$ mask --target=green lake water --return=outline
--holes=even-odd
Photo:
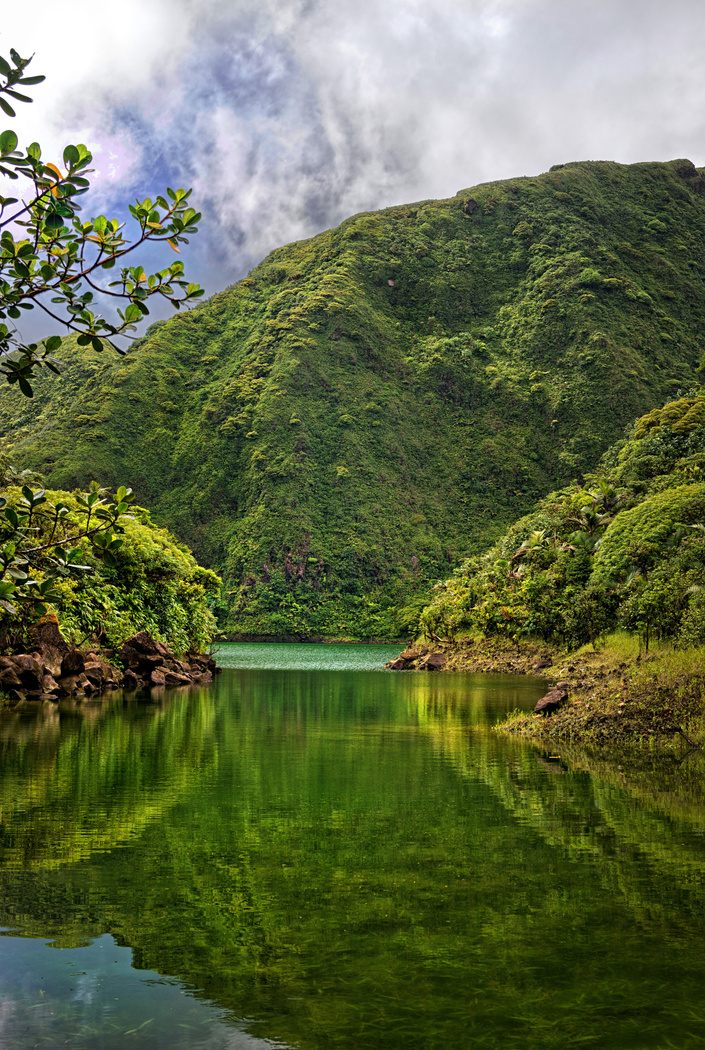
[[[432,1050],[597,1047],[613,1050],[705,1047],[705,766],[699,753],[619,765],[568,752],[545,752],[491,728],[507,711],[531,707],[545,690],[540,679],[481,675],[390,673],[380,669],[398,646],[224,645],[218,661],[226,668],[212,686],[143,697],[46,706],[40,714],[5,714],[0,720],[0,1047],[122,1048]]]

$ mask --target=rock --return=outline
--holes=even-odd
[[[163,643],[159,642],[155,639],[146,631],[141,631],[127,639],[124,644],[144,655],[158,655],[164,658],[173,658],[173,655]]]
[[[561,708],[568,698],[568,693],[565,689],[553,688],[548,691],[543,698],[538,701],[534,709],[535,713],[545,715],[549,715]]]
[[[75,676],[62,676],[59,681],[60,694],[65,695],[73,695],[77,692],[79,685],[78,678]]]
[[[55,615],[48,614],[36,624],[29,628],[28,632],[43,661],[46,670],[53,676],[57,677],[61,674],[63,657],[69,650],[69,645],[60,633],[58,619]]]
[[[106,684],[111,682],[115,683],[120,678],[120,674],[118,670],[106,661],[93,654],[87,655],[94,657],[86,662],[84,672],[94,685],[101,687]]]
[[[41,685],[44,675],[44,668],[40,659],[34,654],[20,654],[13,658],[16,670],[23,687],[27,688],[34,691],[41,691]]]
[[[411,661],[416,659],[422,653],[412,648],[411,648],[406,650],[400,654],[400,658],[406,661]]]
[[[537,661],[533,664],[533,669],[538,670],[552,666],[553,662],[551,658],[547,657],[548,658],[542,658]]]
[[[71,649],[63,656],[61,667],[61,676],[72,676],[82,674],[84,670],[86,661],[85,654],[79,649]]]
[[[123,687],[128,690],[133,690],[139,688],[143,683],[134,672],[134,671],[128,668],[124,673],[122,680]]]
[[[390,661],[385,665],[387,669],[396,671],[400,671],[407,670],[409,666],[408,661],[400,657],[395,659]]]
[[[51,674],[45,674],[42,685],[44,695],[45,694],[58,694],[60,691],[60,686]]]
[[[151,671],[150,678],[150,684],[153,686],[165,686],[165,673],[160,667],[156,667]]]
[[[164,684],[168,686],[191,685],[191,677],[183,674],[168,670],[164,674]]]
[[[0,690],[8,690],[12,688],[17,688],[21,686],[21,682],[15,667],[11,665],[5,667],[0,670]]]
[[[440,669],[446,662],[446,656],[442,653],[432,653],[427,657],[425,664],[427,670],[431,671]]]

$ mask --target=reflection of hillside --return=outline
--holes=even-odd
[[[466,730],[440,712],[430,714],[426,706],[419,722],[462,775],[485,783],[514,818],[536,831],[548,844],[561,847],[572,860],[589,854],[595,861],[607,891],[620,893],[636,913],[660,911],[665,921],[671,922],[674,903],[691,914],[701,916],[705,905],[702,840],[705,828],[705,760],[702,755],[690,755],[685,764],[670,758],[629,775],[622,767],[568,752],[563,761],[544,757],[531,745],[489,734],[470,741]]]
[[[0,869],[48,869],[75,862],[134,839],[153,821],[161,819],[215,760],[217,753],[213,702],[208,690],[177,696],[163,706],[123,708],[120,700],[61,714],[55,709],[40,718],[6,720],[2,725],[2,761],[0,772]]]
[[[579,772],[554,775],[524,743],[488,732],[487,698],[470,678],[325,674],[242,674],[223,675],[212,696],[149,715],[142,727],[109,723],[84,741],[74,729],[33,758],[17,744],[13,780],[0,781],[3,801],[24,790],[16,816],[24,841],[30,840],[32,813],[44,814],[21,775],[37,764],[42,804],[50,807],[53,773],[61,773],[57,805],[74,850],[60,867],[45,865],[1,872],[6,924],[66,938],[106,931],[133,949],[135,965],[178,977],[238,1015],[257,1018],[256,1034],[283,1039],[301,1048],[355,1047],[367,1050],[482,1045],[547,1050],[582,1045],[655,1047],[666,1043],[639,1041],[647,1023],[678,1041],[678,1011],[687,1019],[690,973],[700,971],[702,940],[696,924],[685,925],[700,897],[686,892],[684,867],[674,839],[656,829],[670,820],[635,809],[621,787]],[[159,819],[128,824],[122,848],[80,852],[93,803],[109,815],[112,795],[125,807],[158,804],[165,792]],[[666,969],[682,975],[668,984],[669,1021],[660,1015]],[[663,888],[668,877],[677,885],[669,929]],[[117,756],[100,767],[100,732]],[[73,829],[69,785],[80,795]],[[517,706],[517,693],[502,696],[503,709]],[[514,683],[529,699],[537,684]],[[480,688],[494,691],[501,683],[486,679]]]

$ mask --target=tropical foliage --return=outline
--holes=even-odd
[[[591,641],[618,625],[639,633],[647,650],[652,638],[670,638],[683,647],[705,643],[705,394],[693,393],[639,419],[628,437],[607,452],[599,468],[584,481],[547,496],[533,513],[516,522],[485,555],[467,560],[458,574],[436,587],[436,597],[420,618],[425,631],[433,637],[454,637],[460,632],[504,636],[515,642],[532,635],[563,645],[576,646]]]
[[[147,300],[156,295],[168,298],[176,308],[203,295],[201,288],[185,280],[181,261],[149,277],[141,265],[117,268],[118,278],[106,286],[100,282],[133,250],[149,241],[166,241],[174,251],[195,231],[200,215],[188,205],[189,191],[168,189],[165,196],[139,201],[129,208],[138,232],[130,242],[120,221],[102,216],[81,221],[79,198],[88,191],[91,155],[83,144],[65,146],[62,167],[42,159],[42,149],[36,141],[21,152],[14,130],[0,133],[0,176],[30,183],[24,197],[0,196],[0,369],[4,410],[7,384],[16,387],[22,399],[32,399],[35,374],[43,367],[58,374],[58,362],[52,355],[62,344],[56,334],[39,343],[27,343],[13,323],[36,307],[76,336],[76,343],[100,352],[118,337],[135,330],[135,323],[148,313]],[[50,492],[34,486],[31,472],[18,471],[5,461],[0,479],[0,643],[19,641],[29,621],[46,613],[48,602],[62,613],[62,629],[73,637],[98,633],[114,643],[144,627],[179,649],[209,644],[214,622],[205,598],[219,582],[213,573],[198,569],[192,558],[143,516],[140,524],[127,513],[134,498],[132,490],[121,485],[114,496],[93,480],[88,492]],[[15,117],[12,102],[32,102],[20,89],[43,82],[44,76],[26,76],[27,60],[12,49],[9,61],[0,55],[0,107],[7,117]],[[123,303],[114,322],[100,317],[94,310],[94,294]]]
[[[58,613],[63,634],[76,643],[93,635],[108,645],[116,645],[129,636],[144,629],[177,651],[208,648],[216,632],[212,608],[219,594],[220,580],[212,571],[200,568],[189,551],[152,523],[148,512],[132,505],[133,493],[123,488],[114,496],[94,485],[86,494],[48,491],[28,485],[9,485],[0,490],[0,566],[4,571],[0,581],[0,644],[22,643],[27,626],[49,608]]]
[[[42,159],[42,147],[35,141],[24,151],[17,149],[19,139],[12,129],[0,133],[0,174],[12,180],[26,179],[30,184],[24,197],[0,196],[0,378],[17,385],[25,396],[32,397],[32,377],[42,365],[57,373],[57,362],[51,355],[61,346],[61,338],[55,334],[40,343],[26,343],[12,323],[36,307],[68,331],[78,333],[78,342],[101,352],[106,344],[118,349],[113,339],[135,330],[135,323],[150,312],[145,302],[155,294],[169,299],[176,308],[203,295],[203,290],[184,279],[181,261],[149,277],[141,264],[118,269],[118,278],[103,286],[100,280],[131,252],[148,241],[166,241],[178,253],[178,243],[189,243],[186,235],[195,232],[200,215],[187,204],[191,191],[168,189],[165,196],[138,201],[129,209],[137,228],[134,242],[125,237],[124,224],[103,215],[81,222],[79,198],[89,190],[92,156],[84,144],[65,146],[62,167]],[[16,116],[9,99],[26,103],[33,100],[16,89],[40,83],[45,77],[24,75],[31,59],[23,59],[12,49],[10,62],[0,55],[0,106],[7,117]],[[94,294],[126,304],[113,322],[94,313]]]

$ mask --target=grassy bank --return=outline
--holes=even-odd
[[[601,750],[700,746],[705,739],[705,647],[677,650],[665,643],[653,646],[647,654],[640,649],[638,637],[623,630],[610,634],[596,650],[589,645],[571,651],[528,640],[515,647],[498,638],[465,639],[451,643],[414,646],[404,652],[409,669],[423,669],[432,653],[443,658],[442,671],[535,674],[546,679],[547,689],[558,682],[565,683],[569,699],[561,709],[548,716],[516,711],[498,727],[549,744],[593,745]]]
[[[687,747],[700,746],[705,738],[705,651],[702,647],[680,650],[664,645],[653,648],[648,654],[640,652],[637,639],[623,631],[610,636],[597,652],[586,646],[572,653],[557,653],[552,666],[540,671],[553,684],[559,681],[568,683],[569,700],[561,709],[548,716],[516,713],[507,719],[500,728],[550,743],[566,742],[594,746],[600,749]]]

